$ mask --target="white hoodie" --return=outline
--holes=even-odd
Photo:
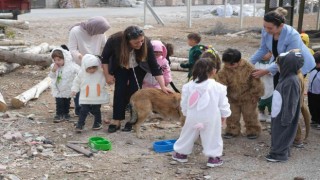
[[[212,79],[208,79],[200,83],[195,83],[193,80],[183,86],[182,91],[181,107],[183,115],[187,116],[187,122],[189,118],[191,120],[196,120],[195,122],[219,121],[221,121],[221,117],[227,117],[231,115],[230,106],[228,102],[226,86],[219,83]]]
[[[49,77],[52,79],[51,84],[51,88],[53,97],[62,98],[70,98],[71,94],[71,89],[72,83],[74,79],[78,72],[79,72],[80,68],[77,64],[72,61],[72,57],[70,52],[61,48],[55,48],[57,49],[53,49],[50,55],[51,56],[53,51],[58,50],[62,51],[64,58],[64,64],[62,67],[58,68],[56,72],[52,72],[52,69],[54,65],[54,63],[50,65],[50,70]]]
[[[102,70],[100,61],[96,56],[89,54],[87,54],[83,56],[81,70],[75,79],[74,79],[72,87],[72,91],[76,92],[80,91],[79,104],[103,104],[108,103],[108,96],[105,77]],[[97,66],[98,67],[97,71],[91,74],[86,72],[87,67]]]

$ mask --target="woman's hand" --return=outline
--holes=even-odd
[[[111,85],[114,84],[115,80],[114,76],[109,74],[110,75],[106,75],[106,80],[107,84]]]
[[[252,74],[253,77],[255,78],[259,78],[269,73],[269,71],[265,69],[255,69]]]

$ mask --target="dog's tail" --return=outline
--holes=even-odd
[[[133,105],[134,104],[131,104],[131,108],[130,115],[131,116],[130,119],[129,123],[131,124],[135,124],[137,121],[138,116],[136,111]]]
[[[309,134],[310,128],[310,122],[311,116],[309,111],[305,103],[303,102],[302,101],[303,105],[301,106],[301,110],[305,124],[306,129],[305,138],[306,139],[307,139]]]

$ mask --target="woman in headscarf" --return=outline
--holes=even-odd
[[[110,24],[105,18],[101,16],[97,16],[89,19],[85,22],[77,23],[70,29],[68,47],[73,57],[73,61],[80,65],[81,63],[82,57],[86,54],[101,55],[103,49],[107,39],[104,33],[110,28]],[[78,101],[79,95],[78,93],[74,100],[75,104],[75,115],[79,115],[80,111],[80,107]]]

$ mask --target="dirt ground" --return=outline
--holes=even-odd
[[[229,140],[224,140],[224,165],[216,168],[205,168],[207,158],[203,156],[200,143],[196,142],[193,153],[189,157],[189,162],[185,164],[173,162],[170,153],[161,154],[153,152],[152,143],[162,139],[177,139],[181,129],[177,122],[159,121],[149,121],[145,123],[144,128],[145,139],[138,139],[133,132],[118,132],[111,134],[107,134],[107,124],[101,131],[91,131],[93,116],[88,117],[85,131],[81,134],[75,134],[73,123],[77,121],[77,117],[72,117],[71,122],[53,123],[53,118],[55,110],[55,101],[48,90],[41,94],[40,98],[30,102],[24,107],[20,109],[11,108],[11,99],[36,84],[47,76],[49,70],[36,66],[24,66],[10,73],[0,76],[0,90],[8,104],[9,108],[6,113],[0,113],[0,179],[293,179],[297,177],[308,179],[319,179],[320,175],[320,132],[312,128],[308,139],[305,142],[305,148],[300,149],[292,148],[290,160],[288,162],[275,164],[266,162],[264,158],[270,146],[270,136],[267,130],[269,124],[262,122],[263,130],[261,136],[255,140],[248,140],[245,135]],[[239,36],[232,37],[222,35],[216,36],[205,34],[214,28],[218,21],[223,22],[227,31],[239,31],[238,23],[239,19],[235,18],[222,19],[218,18],[206,18],[194,20],[192,29],[188,29],[184,19],[176,19],[173,15],[164,28],[151,20],[152,28],[145,30],[146,35],[152,39],[158,39],[175,44],[175,56],[182,57],[187,57],[186,35],[190,32],[201,32],[204,44],[211,44],[220,52],[229,47],[240,49],[246,59],[259,47],[260,37],[258,33],[252,32]],[[9,29],[15,33],[15,39],[24,40],[31,45],[37,45],[43,42],[47,42],[51,45],[58,45],[67,43],[68,30],[70,26],[88,18],[86,17],[55,17],[54,14],[46,18],[40,18],[29,15],[21,16],[21,19],[30,21],[30,30]],[[95,152],[93,156],[89,158],[78,154],[66,146],[68,141],[79,141],[86,142],[91,136],[100,136],[109,139],[112,143],[112,150]],[[106,16],[113,27],[105,34],[109,35],[133,24],[143,26],[143,19],[133,16]],[[173,80],[180,90],[186,80],[186,73],[173,71]],[[247,28],[261,29],[262,18],[247,18],[245,22]],[[109,103],[102,107],[104,118],[112,118],[112,107]],[[17,138],[9,139],[4,136],[11,133],[17,133]],[[52,141],[54,144],[45,144],[41,143],[44,139]],[[83,148],[88,148],[87,144],[80,144]],[[113,9],[106,9],[107,12]]]

